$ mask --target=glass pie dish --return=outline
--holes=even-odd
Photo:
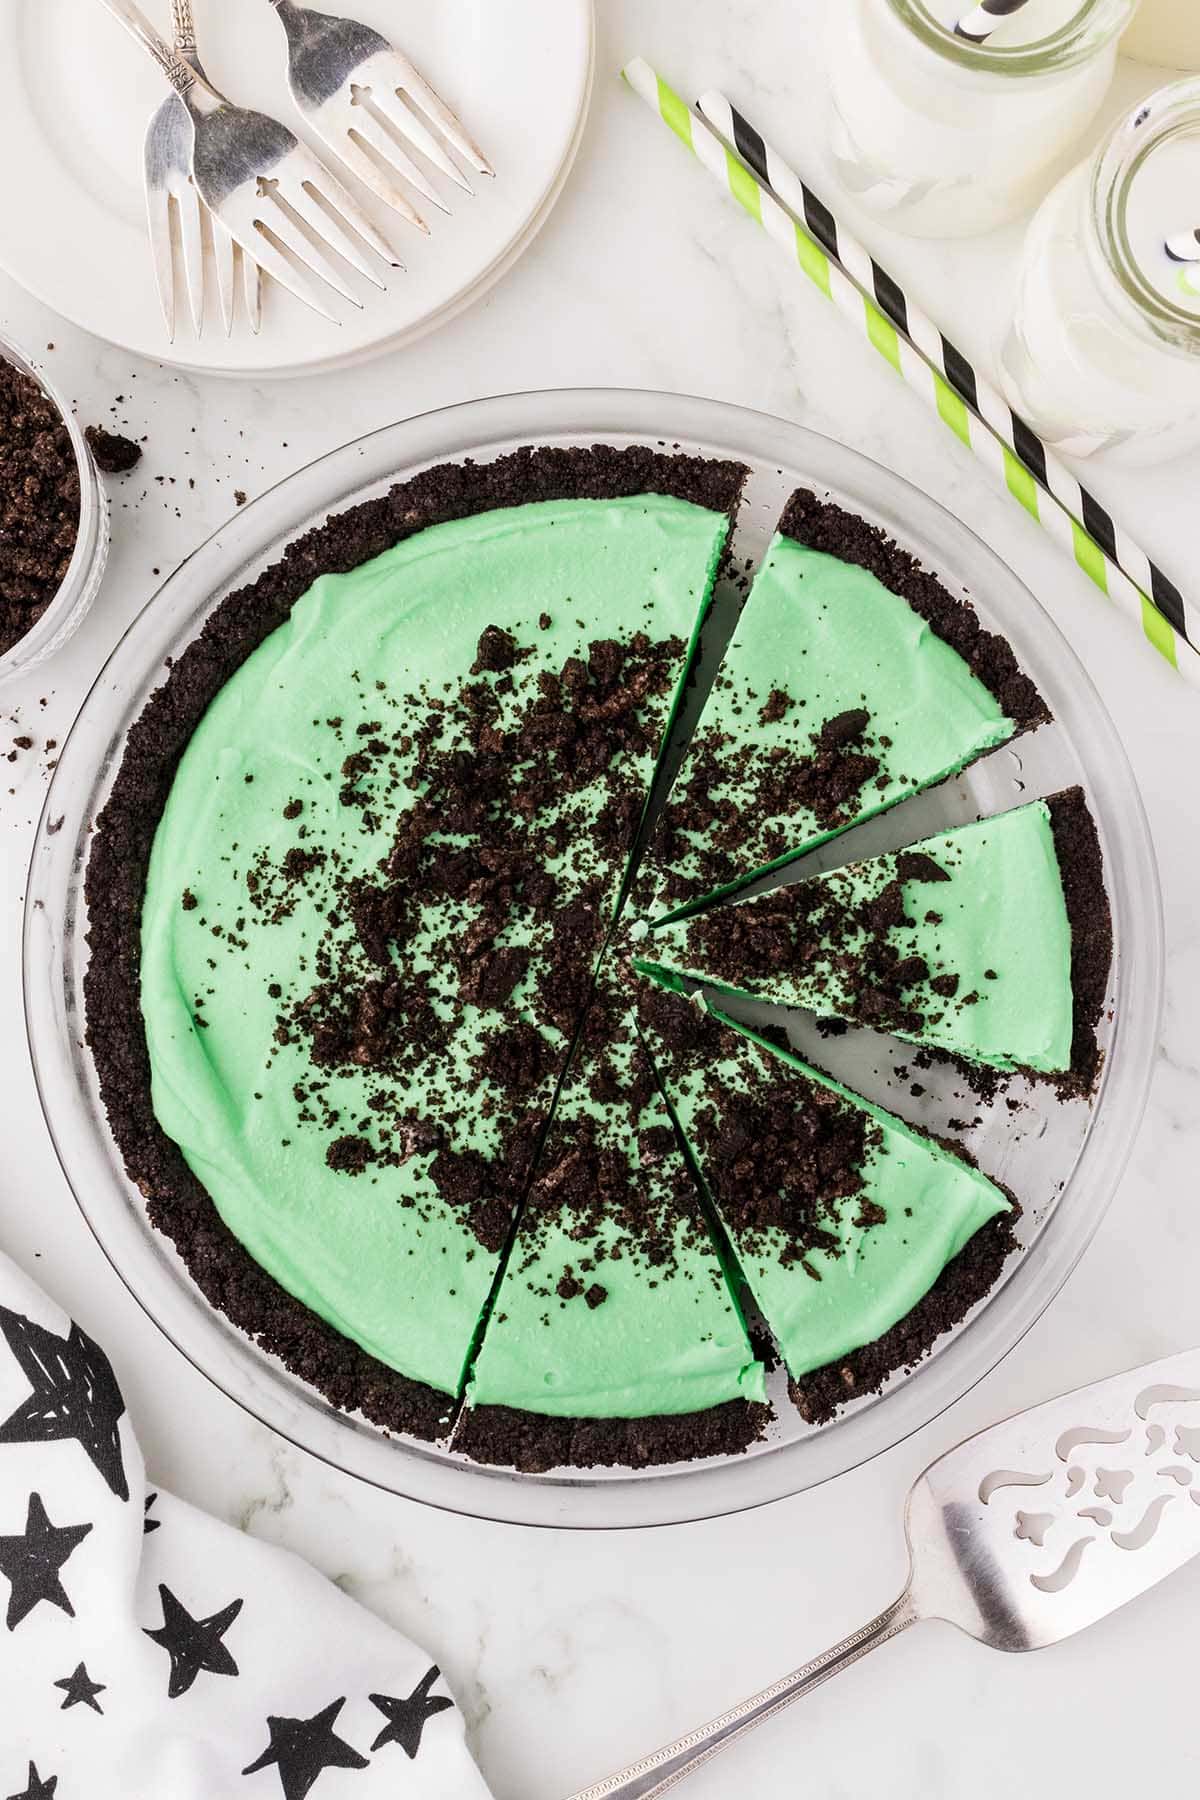
[[[295,1443],[344,1470],[404,1496],[471,1514],[526,1524],[598,1528],[654,1525],[736,1511],[794,1493],[868,1460],[938,1415],[1005,1356],[1056,1294],[1102,1219],[1125,1162],[1146,1100],[1163,987],[1162,926],[1153,848],[1136,784],[1112,724],[1073,652],[1015,573],[935,502],[851,449],[783,421],[712,401],[636,391],[604,390],[525,394],[470,403],[401,423],[353,443],[298,472],[231,520],[175,572],[133,623],[98,678],[62,751],[39,826],[27,891],[24,955],[27,1024],[40,1097],[60,1160],[86,1220],[126,1285],[175,1346],[231,1398]],[[773,1377],[777,1416],[765,1440],[740,1456],[639,1471],[611,1468],[530,1475],[479,1466],[451,1450],[392,1435],[331,1405],[208,1306],[170,1243],[149,1226],[140,1194],[127,1177],[106,1120],[82,1027],[87,921],[83,885],[92,825],[111,788],[129,730],[172,659],[226,594],[252,579],[311,525],[440,460],[489,459],[527,444],[574,445],[643,444],[742,459],[752,470],[734,537],[735,560],[761,555],[790,491],[808,485],[879,525],[973,603],[984,624],[1006,636],[1053,711],[1054,722],[983,759],[960,777],[831,842],[796,866],[805,873],[904,844],[938,829],[1077,784],[1084,786],[1101,836],[1116,947],[1101,1037],[1104,1067],[1094,1101],[1060,1101],[1048,1087],[1016,1088],[1021,1108],[966,1097],[953,1069],[924,1070],[918,1100],[906,1075],[912,1049],[861,1031],[818,1045],[796,1042],[840,1079],[934,1133],[953,1129],[984,1169],[1021,1196],[1020,1250],[988,1297],[917,1366],[819,1428],[805,1424]],[[950,1119],[969,1105],[973,1120]]]

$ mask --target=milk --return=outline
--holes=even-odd
[[[1152,463],[1200,444],[1200,287],[1165,253],[1164,238],[1200,222],[1200,82],[1191,82],[1154,97],[1155,115],[1138,128],[1126,121],[1100,151],[1061,182],[1037,213],[1023,246],[1013,323],[1001,354],[1006,398],[1044,440],[1077,457],[1108,450],[1119,463]]]
[[[1200,0],[1142,0],[1138,11],[1123,40],[1122,50],[1144,61],[1180,69],[1200,70]]]
[[[829,13],[830,129],[832,155],[840,179],[862,205],[899,229],[920,235],[953,236],[985,232],[1033,207],[1070,163],[1072,151],[1101,104],[1115,69],[1117,36],[1135,0],[1031,0],[1016,13],[1000,20],[985,45],[973,46],[953,36],[953,24],[972,9],[969,0],[836,0]]]

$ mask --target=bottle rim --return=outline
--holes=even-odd
[[[1172,84],[1151,95],[1121,118],[1095,154],[1090,187],[1090,245],[1116,280],[1126,310],[1131,307],[1160,340],[1191,355],[1200,355],[1200,294],[1191,307],[1176,303],[1149,279],[1133,247],[1129,229],[1129,211],[1134,185],[1151,157],[1168,145],[1185,137],[1200,138],[1200,79],[1199,75]]]
[[[921,42],[951,63],[969,72],[1010,77],[1040,77],[1056,75],[1083,64],[1103,51],[1124,29],[1135,13],[1137,0],[1081,0],[1075,13],[1055,31],[1024,44],[974,43],[962,37],[935,16],[926,0],[885,0],[895,17]],[[970,11],[970,0],[963,0],[962,12]]]

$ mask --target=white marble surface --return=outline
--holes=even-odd
[[[788,143],[809,154],[819,135],[818,0],[602,0],[598,90],[585,147],[561,205],[530,253],[490,299],[417,348],[355,371],[267,387],[193,380],[105,349],[0,280],[0,323],[42,354],[87,421],[115,416],[149,443],[141,471],[114,490],[115,555],[102,600],[69,650],[27,685],[0,692],[0,737],[30,731],[37,747],[0,768],[0,1059],[5,1146],[0,1171],[0,1244],[41,1277],[113,1355],[155,1475],[190,1500],[305,1555],[365,1603],[426,1642],[464,1700],[478,1754],[499,1800],[556,1800],[814,1653],[890,1601],[901,1579],[900,1501],[914,1472],[964,1432],[1054,1391],[1200,1340],[1200,1225],[1195,1170],[1200,1148],[1200,927],[1196,911],[1200,700],[1167,671],[1016,508],[991,493],[970,459],[775,256],[614,78],[621,59],[640,49],[687,91],[723,80]],[[1165,891],[1169,953],[1167,1010],[1149,1112],[1120,1194],[1102,1231],[1051,1312],[999,1369],[949,1415],[866,1470],[756,1515],[666,1531],[598,1536],[525,1532],[438,1515],[342,1479],[249,1421],[177,1356],[133,1304],[85,1230],[51,1153],[37,1107],[20,1021],[19,927],[25,863],[46,780],[46,737],[63,737],[94,670],[163,574],[230,512],[236,487],[253,495],[316,453],[413,411],[493,391],[588,383],[656,386],[742,401],[838,434],[938,496],[1011,561],[1074,640],[1119,726],[1147,798]],[[1184,1791],[1200,1772],[1193,1716],[1197,1566],[1102,1628],[1036,1658],[1004,1659],[934,1625],[889,1647],[691,1783],[696,1800],[726,1795],[917,1798]],[[1003,313],[1016,229],[986,243],[885,246],[885,257],[980,350]],[[1189,565],[1200,462],[1156,474],[1094,480],[1168,562]]]

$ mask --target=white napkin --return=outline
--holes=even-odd
[[[0,1795],[15,1800],[261,1800],[487,1800],[487,1790],[466,1749],[462,1719],[430,1659],[293,1555],[262,1544],[147,1486],[140,1451],[110,1364],[101,1350],[6,1259],[0,1256]]]

